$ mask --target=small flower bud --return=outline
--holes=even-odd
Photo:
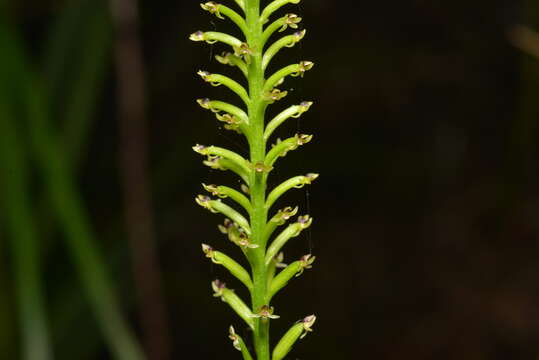
[[[288,26],[293,29],[297,29],[298,25],[297,24],[301,22],[302,18],[295,14],[289,13],[291,14],[286,14],[284,17],[284,23],[279,32],[282,32],[286,30]]]
[[[229,331],[229,338],[233,341],[233,345],[236,350],[241,351],[240,338],[235,332],[235,330],[233,326],[230,326]]]
[[[259,245],[251,243],[250,239],[249,239],[243,232],[244,236],[240,236],[237,242],[237,245],[243,248],[252,248],[250,249],[258,248],[259,246]]]
[[[273,261],[276,268],[286,268],[287,266],[287,264],[283,262],[284,260],[284,254],[283,252],[279,252],[276,256],[273,257],[272,261]]]
[[[207,255],[209,254],[213,254],[213,248],[210,246],[206,244],[201,244],[203,252],[205,253],[207,257],[211,258],[212,257]]]
[[[232,65],[230,62],[230,56],[234,55],[233,54],[229,52],[224,52],[220,55],[216,55],[215,58],[218,62],[224,65]]]
[[[313,103],[314,102],[304,101],[297,105],[297,112],[294,114],[290,116],[293,118],[299,118],[301,115],[309,110]]]
[[[228,218],[224,220],[224,225],[218,225],[219,230],[224,234],[228,234],[231,228],[238,226]]]
[[[297,142],[298,145],[302,145],[306,144],[312,140],[313,136],[313,135],[300,134],[296,134]]]
[[[252,165],[252,168],[258,173],[269,173],[273,168],[272,166],[268,166],[261,162],[257,162],[256,164]]]
[[[210,104],[211,100],[207,98],[201,98],[203,99],[198,99],[196,100],[197,102],[202,108],[210,110],[211,109]]]
[[[228,113],[221,114],[217,113],[216,116],[216,118],[220,121],[224,122],[231,125],[238,125],[242,122],[237,117]]]
[[[220,232],[228,236],[229,240],[241,247],[245,249],[250,248],[257,248],[260,246],[252,243],[249,237],[241,227],[237,224],[226,218],[223,225],[218,225]]]
[[[212,288],[214,292],[213,296],[216,297],[222,298],[223,294],[223,292],[226,288],[226,284],[217,279],[211,283]]]
[[[220,121],[224,122],[227,125],[224,125],[225,129],[235,131],[239,133],[241,133],[240,129],[240,125],[242,121],[235,116],[232,115],[227,113],[222,114],[216,113],[216,118]]]
[[[302,256],[299,261],[301,266],[301,268],[297,274],[296,273],[296,277],[298,277],[303,273],[305,269],[311,269],[316,257],[311,255],[312,254],[308,254],[303,256]]]
[[[204,244],[202,244],[202,249],[206,257],[212,260],[212,262],[216,264],[220,264],[216,259],[214,250],[211,246]]]
[[[208,155],[207,159],[203,161],[203,164],[215,170],[226,170],[226,168],[222,166],[220,160],[223,159],[219,156],[213,155]]]
[[[244,184],[241,184],[241,188],[242,192],[243,192],[248,195],[250,195],[250,190],[248,186]]]
[[[268,92],[267,92],[263,95],[265,100],[269,102],[269,103],[273,103],[282,99],[288,95],[288,91],[282,91],[276,88],[274,88],[274,89]]]
[[[278,211],[277,213],[270,221],[274,222],[278,225],[282,225],[293,216],[297,213],[299,208],[296,206],[295,208],[289,207],[287,207]]]
[[[213,86],[218,86],[222,85],[222,83],[218,81],[215,81],[214,78],[210,72],[201,70],[197,72],[198,75],[202,77],[203,80],[209,83]],[[210,107],[209,108],[210,110],[214,110]]]
[[[234,49],[234,55],[239,56],[237,57],[243,58],[246,64],[250,64],[250,58],[253,53],[253,50],[249,47],[247,43],[242,43],[240,46],[232,48]]]
[[[208,153],[208,146],[198,144],[192,147],[192,149],[196,152],[202,155],[207,155]]]
[[[304,332],[300,337],[300,339],[302,339],[306,336],[308,332],[313,332],[312,327],[314,324],[316,320],[316,316],[315,315],[311,315],[304,318],[304,319],[300,321],[303,324]]]
[[[208,71],[204,71],[200,70],[196,73],[204,79],[202,80],[209,81],[208,79],[211,74]]]
[[[211,100],[207,98],[202,98],[204,99],[197,99],[197,103],[203,108],[211,111],[215,113],[218,113],[220,110],[214,108],[213,109]],[[211,75],[206,75],[209,76]]]
[[[298,76],[303,77],[306,71],[313,69],[314,63],[310,61],[301,61],[299,64],[299,69],[297,73],[291,74],[293,76]]]
[[[247,43],[242,43],[240,46],[235,48],[235,55],[240,56],[252,55],[253,53],[252,49],[249,47]]]
[[[263,305],[260,309],[257,314],[254,314],[250,316],[254,318],[269,319],[277,319],[281,317],[273,314],[274,310],[274,308],[269,306],[270,305]]]
[[[240,60],[241,62],[241,57],[229,52],[224,52],[220,54],[222,55],[216,55],[215,58],[219,63],[226,65],[232,66],[236,66],[236,65],[232,59],[235,58],[235,60]]]
[[[320,174],[310,173],[301,178],[301,182],[293,187],[297,188],[301,188],[305,186],[305,185],[309,185],[320,176],[318,175]]]
[[[221,194],[218,189],[218,186],[214,185],[207,185],[203,183],[202,185],[204,189],[210,193],[215,196],[220,196],[221,198]]]
[[[295,44],[303,39],[306,33],[306,32],[305,28],[304,30],[298,31],[294,33],[291,42],[287,45],[285,46],[289,47],[293,47]]]
[[[298,217],[297,223],[300,225],[301,230],[303,230],[309,227],[312,223],[313,220],[309,215],[306,215]]]
[[[219,212],[217,211],[211,206],[212,201],[216,201],[217,200],[213,200],[209,197],[204,195],[198,195],[195,199],[197,203],[198,204],[203,207],[209,210],[214,213],[215,213]]]
[[[319,177],[319,174],[313,173],[307,173],[309,174],[305,175],[305,178],[308,179],[307,185],[308,184],[310,184]]]
[[[213,1],[212,1],[201,4],[200,4],[202,9],[203,9],[210,12],[211,14],[215,14],[218,18],[223,19],[225,18],[220,14],[219,9],[220,5]]]
[[[189,38],[190,40],[195,41],[205,41],[205,39],[204,32],[200,31],[198,31],[196,32],[191,34]]]

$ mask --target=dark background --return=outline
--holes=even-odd
[[[281,159],[272,175],[273,184],[295,175],[315,171],[322,175],[310,188],[290,192],[282,206],[295,204],[315,218],[315,224],[287,247],[287,260],[312,252],[317,258],[314,268],[292,282],[273,302],[281,319],[272,322],[274,340],[296,320],[314,312],[318,317],[314,332],[298,344],[289,359],[486,359],[536,359],[538,355],[539,248],[537,146],[539,110],[539,59],[513,45],[512,29],[520,23],[539,30],[539,4],[534,0],[452,1],[363,1],[309,0],[285,10],[300,14],[308,32],[301,44],[280,54],[275,66],[308,59],[317,64],[303,79],[288,80],[283,88],[291,94],[269,112],[303,100],[316,101],[308,113],[279,130],[280,137],[299,132],[316,135],[313,142]],[[221,145],[241,152],[247,148],[242,138],[219,127],[212,115],[198,108],[195,98],[223,96],[223,88],[210,88],[194,74],[200,69],[225,73],[239,79],[239,73],[211,60],[226,47],[188,42],[188,35],[197,30],[235,31],[232,27],[200,10],[197,1],[140,1],[138,26],[145,68],[150,175],[157,252],[168,324],[170,359],[239,359],[226,336],[231,323],[251,341],[232,311],[211,295],[210,281],[219,276],[246,297],[232,278],[201,255],[200,242],[210,243],[237,258],[241,255],[216,231],[220,218],[205,212],[193,203],[201,182],[235,184],[234,176],[208,170],[189,148],[196,143]],[[59,32],[57,22],[67,7],[80,3],[82,14],[103,14],[105,52],[102,68],[89,78],[99,77],[89,123],[74,167],[74,178],[123,309],[140,340],[145,337],[135,294],[140,284],[134,280],[125,223],[119,162],[118,85],[112,48],[114,39],[106,5],[100,1],[17,1],[4,3],[4,21],[17,35],[36,77],[48,88],[46,61],[51,51],[50,33]],[[48,207],[35,205],[35,213],[40,222],[40,270],[56,359],[109,359],[109,352],[84,294],[58,224],[46,221]],[[0,314],[0,353],[15,359],[20,357],[20,327],[15,314],[18,303],[8,240],[0,242]],[[86,26],[81,20],[70,34],[73,38],[57,93],[68,94],[82,60],[94,57],[87,37],[76,41]],[[65,98],[50,94],[52,127],[62,133]],[[31,173],[29,198],[34,205],[39,202],[43,182],[38,165]],[[22,147],[29,130],[18,122]],[[11,235],[0,226],[0,235],[6,240]]]

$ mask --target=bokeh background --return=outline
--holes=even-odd
[[[286,81],[289,96],[270,111],[304,100],[316,101],[310,112],[281,128],[279,136],[301,132],[316,135],[313,142],[280,161],[272,182],[312,171],[322,173],[314,186],[291,193],[281,205],[297,204],[316,219],[314,225],[286,249],[287,260],[312,252],[318,257],[314,268],[290,284],[274,303],[280,318],[272,323],[274,339],[296,320],[314,312],[319,317],[314,332],[298,344],[289,359],[457,359],[462,360],[537,359],[539,355],[539,196],[538,192],[539,34],[539,2],[532,0],[426,1],[309,0],[283,11],[299,13],[308,32],[301,45],[280,54],[275,66],[303,60],[316,61],[316,67],[303,78]],[[237,283],[201,255],[201,241],[240,256],[215,228],[220,219],[193,204],[201,182],[235,184],[233,175],[208,170],[190,147],[196,143],[215,144],[245,152],[246,144],[196,105],[195,98],[223,96],[223,90],[209,87],[194,74],[200,69],[240,75],[211,59],[226,48],[189,42],[187,35],[196,30],[236,31],[228,24],[202,11],[197,1],[0,0],[0,305],[0,359],[138,359],[137,348],[144,348],[149,360],[239,358],[226,336],[229,323],[248,338],[247,332],[226,305],[211,296],[210,282],[218,276],[245,296]]]

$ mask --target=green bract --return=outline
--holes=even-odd
[[[203,70],[198,71],[198,75],[213,86],[224,86],[237,95],[239,105],[206,98],[197,100],[200,106],[214,113],[218,120],[224,123],[225,129],[234,131],[244,136],[249,144],[249,154],[241,154],[216,146],[195,145],[192,149],[205,157],[204,164],[216,170],[230,170],[239,176],[242,182],[237,190],[223,185],[202,185],[211,196],[198,195],[195,202],[214,213],[225,215],[225,222],[218,228],[233,243],[238,246],[247,259],[249,268],[243,266],[237,261],[205,244],[201,245],[204,253],[211,261],[224,267],[247,288],[251,296],[249,306],[232,290],[219,280],[212,282],[214,293],[231,307],[253,331],[253,346],[249,347],[231,326],[228,334],[235,348],[241,352],[244,360],[281,360],[288,354],[295,342],[310,331],[316,317],[311,315],[294,324],[271,351],[269,332],[270,322],[279,318],[270,303],[273,296],[289,283],[291,279],[302,274],[304,270],[312,267],[315,257],[310,254],[304,256],[287,266],[283,263],[283,248],[289,240],[297,236],[313,222],[309,215],[301,215],[272,238],[277,227],[284,225],[298,213],[298,207],[288,207],[269,214],[273,204],[289,190],[311,184],[319,175],[314,173],[290,178],[273,189],[268,189],[267,182],[278,161],[290,151],[311,141],[312,135],[297,134],[284,140],[276,139],[272,145],[270,139],[275,130],[289,118],[297,118],[309,110],[313,103],[309,101],[286,107],[271,120],[265,122],[265,112],[269,105],[277,103],[289,94],[278,88],[289,76],[301,77],[315,65],[310,61],[302,61],[282,68],[272,74],[266,73],[271,61],[281,50],[293,46],[304,38],[306,30],[298,29],[302,18],[297,15],[290,13],[272,20],[272,15],[282,7],[291,4],[298,4],[301,0],[274,0],[262,9],[259,0],[234,0],[241,13],[214,1],[202,3],[201,8],[223,20],[229,19],[237,26],[245,39],[214,31],[198,31],[190,35],[191,40],[213,44],[219,42],[230,48],[216,57],[217,62],[239,69],[246,80],[245,85],[227,76]],[[285,31],[289,28],[294,29],[293,33],[282,36],[271,44],[268,43],[274,34]],[[224,201],[233,200],[234,206],[227,205]],[[255,357],[248,351],[254,347]]]

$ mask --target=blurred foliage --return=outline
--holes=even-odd
[[[101,86],[110,33],[105,2],[79,1],[73,3],[58,18],[58,29],[50,39],[51,57],[47,64],[49,73],[47,93],[41,77],[37,75],[26,55],[16,30],[4,18],[1,47],[5,53],[0,64],[2,71],[2,99],[10,105],[3,107],[2,117],[3,173],[3,186],[6,191],[3,200],[10,237],[12,241],[15,288],[19,289],[17,298],[18,310],[21,314],[21,358],[33,360],[54,358],[49,353],[47,329],[40,282],[43,267],[39,257],[46,236],[51,231],[50,222],[60,230],[83,287],[114,358],[121,359],[138,359],[141,354],[121,314],[92,230],[85,210],[82,205],[72,169],[78,154],[85,145],[85,140]],[[41,206],[33,209],[40,212],[44,231],[37,232],[31,209],[36,200]],[[30,186],[27,168],[30,159],[35,164],[36,178],[42,186]],[[25,157],[22,151],[24,145],[32,155]],[[60,141],[59,132],[65,135],[64,141]],[[33,192],[38,199],[29,200]],[[69,69],[68,64],[78,65]],[[71,304],[63,303],[63,309]],[[77,46],[82,41],[85,47]],[[60,350],[58,357],[63,357]]]
[[[293,100],[316,100],[310,114],[282,131],[315,133],[315,140],[302,155],[290,154],[274,181],[311,169],[322,174],[321,181],[294,199],[316,219],[312,231],[296,240],[288,259],[313,251],[319,261],[303,282],[292,285],[290,296],[276,299],[275,308],[287,301],[282,322],[275,321],[276,334],[301,314],[316,313],[320,319],[314,334],[298,346],[307,359],[339,358],[414,359],[536,359],[539,355],[536,304],[539,300],[539,208],[538,175],[539,61],[513,47],[507,35],[518,24],[539,30],[539,3],[534,0],[482,0],[471,2],[310,0],[291,11],[302,14],[309,34],[293,56],[315,61],[318,66],[301,83],[291,81],[288,89]],[[88,296],[89,283],[100,283],[106,265],[124,311],[133,317],[133,286],[129,275],[117,175],[114,82],[110,55],[111,29],[105,4],[96,0],[40,1],[0,1],[2,11],[0,58],[1,76],[1,123],[3,144],[2,171],[15,158],[24,178],[8,189],[9,176],[0,175],[0,246],[0,353],[8,359],[21,359],[22,327],[17,289],[21,288],[14,245],[33,238],[21,253],[31,265],[26,270],[34,280],[22,284],[42,293],[44,310],[55,359],[109,359],[117,330],[106,330],[108,317],[97,296]],[[223,144],[246,150],[234,135],[209,123],[210,117],[199,112],[193,99],[215,95],[194,75],[198,69],[230,71],[210,60],[223,49],[217,45],[208,53],[189,43],[185,37],[206,21],[196,2],[164,0],[158,2],[141,1],[141,32],[147,65],[153,190],[167,298],[170,306],[176,358],[191,353],[203,359],[237,358],[226,337],[226,322],[234,319],[211,299],[209,282],[221,274],[202,259],[198,243],[221,241],[213,223],[191,201],[200,190],[199,178],[211,184],[225,179],[220,173],[204,170],[189,149],[195,142]],[[91,279],[81,277],[84,265],[95,268]],[[225,24],[211,17],[213,29],[224,30]],[[17,226],[36,235],[16,235],[13,227]]]

